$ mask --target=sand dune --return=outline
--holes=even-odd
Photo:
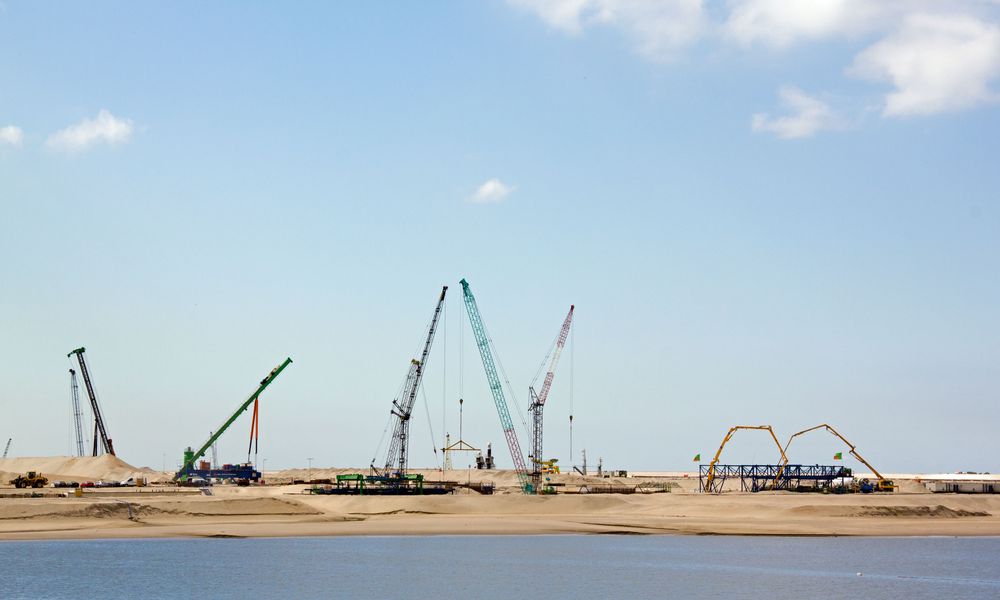
[[[103,455],[96,457],[70,457],[66,456],[48,457],[23,457],[0,459],[0,481],[4,484],[15,476],[31,471],[40,472],[51,481],[61,480],[70,481],[119,481],[135,476],[148,476],[156,472],[146,468],[137,468],[112,455]]]

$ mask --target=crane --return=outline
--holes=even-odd
[[[567,340],[571,325],[575,306],[571,305],[557,338],[549,366],[542,384],[540,392],[536,394],[533,386],[529,386],[529,394],[532,400],[528,411],[532,414],[532,453],[531,458],[533,462],[532,475],[533,486],[536,491],[541,489],[541,478],[545,460],[543,453],[543,409],[554,378],[554,373],[564,346]]]
[[[98,456],[98,441],[99,441],[105,453],[115,455],[112,439],[108,437],[105,425],[98,402],[84,357],[85,348],[81,347],[74,350],[66,356],[69,357],[76,355],[88,394],[94,416],[95,424],[95,430],[92,456]]]
[[[259,387],[250,396],[232,415],[224,424],[211,434],[209,439],[196,451],[192,451],[190,447],[185,451],[181,469],[175,474],[174,480],[185,481],[194,467],[195,462],[203,456],[226,430],[260,395],[293,360],[287,357],[281,364],[273,369],[260,383]]]
[[[775,485],[779,480],[788,462],[787,456],[785,454],[792,441],[797,437],[815,430],[824,429],[845,443],[849,448],[850,454],[867,467],[877,479],[877,483],[875,487],[875,491],[885,491],[892,492],[896,487],[892,481],[885,478],[866,460],[856,451],[856,447],[842,435],[831,426],[824,423],[795,433],[789,437],[783,450],[782,462],[779,467],[775,481]]]
[[[84,457],[84,441],[82,427],[82,412],[79,399],[79,388],[75,369],[69,369],[71,384],[71,395],[75,426],[77,453],[78,457]]]
[[[407,473],[409,426],[416,397],[424,374],[448,287],[443,286],[430,323],[420,359],[412,359],[400,398],[393,401],[391,414],[397,417],[391,442],[388,449],[384,468],[379,476],[405,479]],[[379,474],[377,469],[372,465],[373,472]]]
[[[467,281],[462,279],[464,301],[467,309],[470,324],[477,343],[488,381],[514,464],[520,487],[525,494],[532,494],[536,491],[529,478],[524,459],[502,388],[490,347],[490,342],[473,294]]]
[[[5,446],[4,452],[3,453],[2,458],[5,459],[7,458],[10,447],[11,446],[12,438],[9,438]]]
[[[745,425],[732,426],[728,431],[715,455],[710,463],[705,482],[704,491],[708,492],[712,490],[712,484],[715,477],[715,469],[725,445],[729,442],[735,432],[739,430],[764,430],[769,432],[780,452],[782,464],[788,463],[784,451],[770,425],[749,426]]]

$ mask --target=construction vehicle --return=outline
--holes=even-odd
[[[474,334],[484,368],[514,465],[520,488],[524,494],[536,494],[536,488],[530,478],[504,394],[491,349],[491,343],[481,316],[474,296],[467,281],[463,278],[460,283],[463,287],[463,295],[469,318],[470,325]]]
[[[196,452],[189,446],[185,451],[183,456],[182,467],[178,470],[173,479],[183,483],[194,477],[209,480],[213,478],[253,481],[259,480],[261,475],[249,462],[238,465],[224,465],[222,469],[195,469],[195,461],[203,457],[210,448],[229,427],[251,404],[256,402],[260,395],[293,360],[287,357],[284,362],[275,368],[261,381],[259,386],[222,426],[216,430],[202,446]]]
[[[542,474],[558,474],[561,472],[558,464],[558,459],[551,459],[543,461],[535,461],[538,471]]]
[[[9,482],[17,488],[41,488],[48,484],[48,479],[40,473],[33,471],[28,471],[26,475],[19,475]]]
[[[11,439],[10,437],[6,443],[2,457],[3,459],[7,458],[12,441],[12,437]]]
[[[553,473],[549,464],[550,470],[546,472],[543,467],[546,463],[543,452],[543,409],[551,388],[556,367],[569,334],[575,306],[571,305],[568,313],[565,318],[551,353],[551,360],[539,393],[535,394],[534,385],[529,386],[529,394],[532,400],[528,410],[532,416],[532,453],[530,457],[533,463],[532,480],[535,490],[541,489],[542,473]]]
[[[417,479],[407,477],[408,463],[409,428],[416,397],[424,375],[448,287],[443,285],[428,329],[420,358],[411,360],[407,376],[400,397],[393,400],[391,413],[396,419],[392,438],[387,451],[383,469],[376,468],[373,460],[371,465],[372,477],[391,487],[395,485],[407,487]],[[422,485],[422,478],[418,481]]]
[[[820,429],[824,429],[845,443],[849,449],[849,453],[868,468],[876,478],[874,484],[867,479],[856,480],[852,486],[852,491],[864,493],[879,492],[893,492],[897,487],[894,482],[885,478],[866,460],[858,453],[855,446],[831,426],[824,423],[795,433],[790,437],[782,450],[782,462],[775,480],[776,484],[781,477],[784,467],[789,463],[786,455],[787,449],[795,438],[804,434]]]
[[[743,425],[739,425],[730,428],[727,433],[710,463],[704,484],[703,491],[721,493],[721,486],[712,487],[715,480],[715,469],[724,448],[730,440],[735,432],[739,430],[764,430],[768,432],[775,443],[780,453],[781,461],[780,465],[788,462],[783,449],[773,431],[770,425],[749,426]]]
[[[92,454],[94,456],[98,456],[98,441],[100,441],[104,453],[108,454],[115,455],[115,451],[111,438],[108,437],[104,421],[98,401],[84,357],[85,348],[81,347],[70,352],[66,357],[71,357],[75,355],[77,358],[87,391],[94,417],[95,425]]]

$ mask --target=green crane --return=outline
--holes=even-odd
[[[183,467],[174,475],[174,480],[186,481],[188,474],[197,460],[204,456],[207,451],[235,420],[243,413],[293,360],[287,357],[284,362],[272,370],[261,382],[257,389],[220,428],[215,431],[204,445],[196,451],[189,449],[184,452]]]
[[[463,295],[470,322],[477,344],[489,384],[514,464],[520,487],[525,494],[532,494],[536,491],[530,480],[529,476],[511,416],[504,395],[491,350],[489,339],[474,297],[467,281],[462,278]]]

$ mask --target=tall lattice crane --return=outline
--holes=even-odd
[[[529,411],[532,415],[532,480],[536,491],[541,489],[542,466],[544,462],[543,447],[543,409],[554,378],[554,373],[569,334],[575,307],[571,305],[557,338],[551,357],[549,367],[542,384],[540,392],[536,394],[533,385],[528,387],[531,400]]]
[[[84,457],[84,441],[82,425],[82,412],[79,399],[79,387],[75,369],[69,369],[71,384],[71,396],[75,427],[77,454],[78,457]]]
[[[397,418],[392,438],[387,453],[384,468],[379,475],[386,477],[406,478],[408,464],[408,448],[409,426],[416,397],[424,374],[448,287],[443,286],[434,311],[420,358],[411,360],[407,376],[401,396],[393,402],[392,414]],[[378,473],[373,464],[372,471]]]
[[[525,494],[531,494],[537,492],[530,479],[520,445],[503,392],[490,346],[490,342],[473,294],[466,279],[462,279],[464,301],[468,312],[470,324],[477,343],[488,381],[514,464],[520,487]]]
[[[99,440],[105,454],[116,455],[111,438],[108,437],[105,425],[98,402],[84,357],[85,348],[81,347],[70,352],[67,357],[76,355],[88,394],[95,421],[95,429],[92,456],[98,456],[98,444]]]
[[[8,455],[12,440],[12,438],[9,438],[5,446],[5,448],[2,457],[4,459],[6,459]]]

